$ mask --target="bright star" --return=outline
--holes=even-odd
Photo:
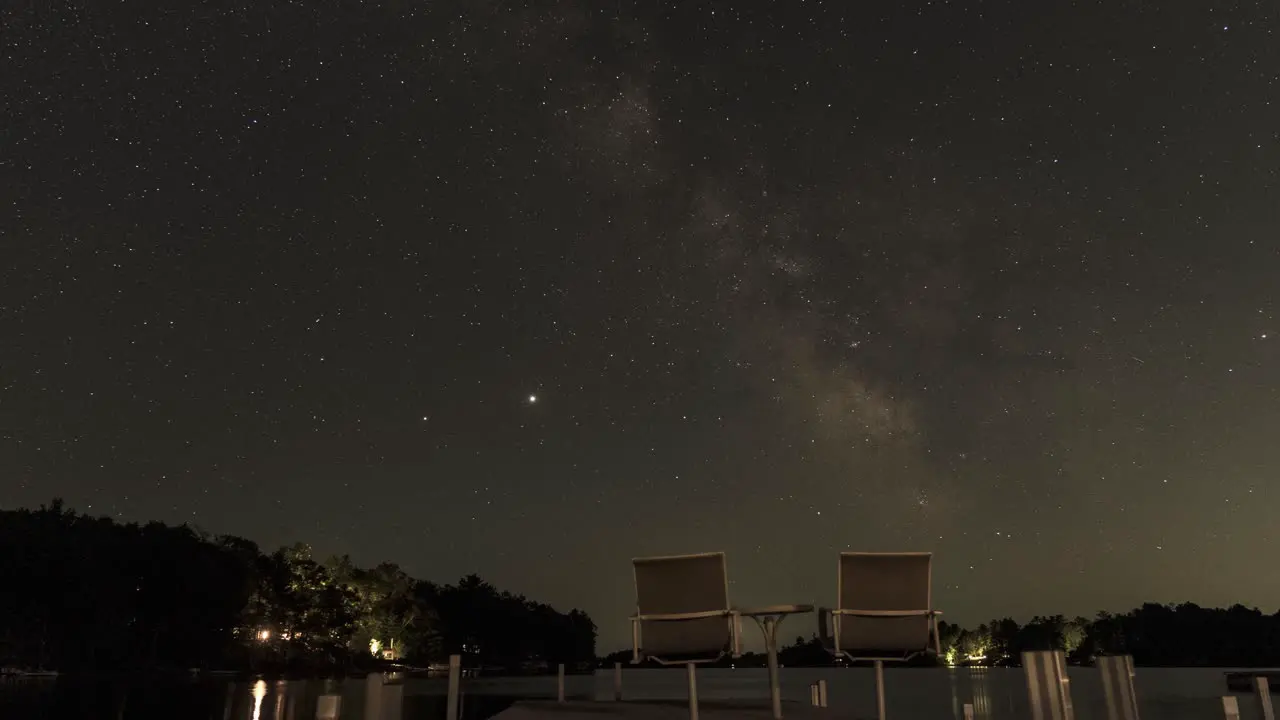
[[[530,394],[528,397],[528,403],[531,404],[535,404],[537,401],[537,395],[535,394]]]

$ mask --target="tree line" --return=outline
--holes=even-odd
[[[968,628],[941,620],[937,629],[941,655],[924,654],[912,659],[911,664],[921,666],[947,665],[996,666],[1019,666],[1022,651],[1062,650],[1071,664],[1091,664],[1099,655],[1130,654],[1136,665],[1175,667],[1274,667],[1280,665],[1280,612],[1269,614],[1237,604],[1229,608],[1204,608],[1192,603],[1169,605],[1147,603],[1124,614],[1100,612],[1092,619],[1059,615],[1035,617],[1023,625],[1008,617]],[[807,639],[802,636],[779,650],[779,662],[787,667],[828,666],[839,664],[829,650],[831,643],[814,635]],[[726,667],[765,667],[766,661],[764,654],[748,652],[737,658],[723,657],[716,665]],[[606,662],[631,662],[630,648],[607,655]]]
[[[392,563],[361,569],[346,556],[317,560],[303,543],[266,554],[248,539],[227,535],[213,536],[186,525],[120,523],[73,512],[56,500],[38,509],[0,512],[0,666],[54,669],[190,669],[351,668],[393,661],[424,665],[461,653],[467,667],[534,670],[560,663],[581,664],[594,662],[596,629],[588,614],[575,609],[565,613],[517,594],[498,590],[474,574],[448,586],[414,578]]]
[[[1023,626],[1008,618],[988,622],[968,630],[945,622],[939,624],[939,637],[943,651],[942,661],[954,664],[1017,665],[1023,651],[1058,650],[1065,652],[1069,663],[1090,664],[1098,655],[1131,654],[1136,665],[1200,667],[1273,667],[1280,663],[1280,612],[1269,614],[1237,604],[1227,608],[1206,608],[1189,602],[1176,605],[1148,603],[1120,615],[1101,611],[1092,617],[1037,616]]]

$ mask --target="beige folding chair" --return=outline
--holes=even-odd
[[[851,660],[873,660],[875,664],[878,718],[885,719],[883,668],[884,661],[904,661],[923,652],[940,653],[936,624],[940,611],[933,609],[931,595],[931,553],[871,553],[847,552],[840,555],[838,570],[838,603],[832,614],[833,653]]]
[[[651,659],[663,665],[686,664],[688,674],[691,719],[697,717],[696,681],[694,671],[696,664],[715,662],[728,653],[737,658],[741,653],[741,618],[729,603],[725,553],[705,553],[692,555],[642,558],[633,561],[637,595],[637,613],[632,617],[633,663]]]

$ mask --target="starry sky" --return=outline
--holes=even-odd
[[[834,601],[838,550],[934,550],[935,603],[953,621],[1126,609],[1144,600],[1280,606],[1280,577],[1255,562],[1277,554],[1280,485],[1280,11],[1273,2],[632,2],[623,0],[141,3],[10,2],[0,16],[0,507],[36,506],[57,494],[78,510],[133,521],[187,522],[275,546],[296,541],[443,582],[474,570],[501,587],[593,614],[604,652],[628,643],[632,556],[725,550],[736,605]]]

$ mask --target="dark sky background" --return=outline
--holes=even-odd
[[[1279,606],[1280,484],[1280,11],[1273,2],[785,2],[264,2],[18,2],[5,4],[0,30],[0,507],[36,506],[59,494],[78,510],[130,520],[185,522],[275,546],[300,540],[368,564],[388,559],[437,582],[475,571],[499,586],[593,614],[605,651],[628,643],[634,555],[727,550],[734,603],[834,602],[838,550],[935,550],[935,603],[954,621],[1127,609],[1144,600]]]

